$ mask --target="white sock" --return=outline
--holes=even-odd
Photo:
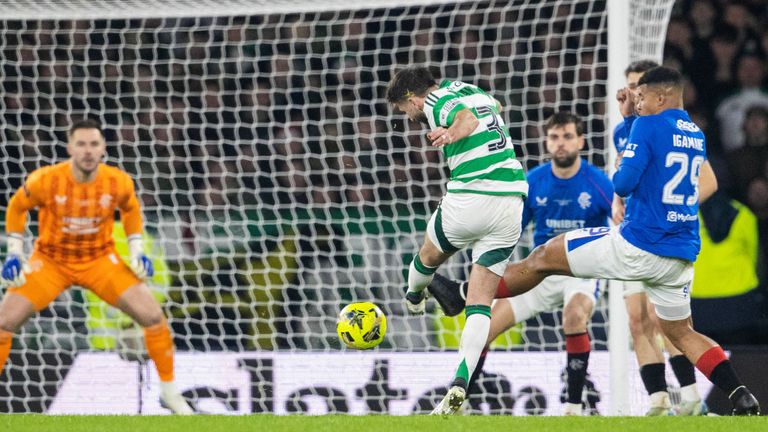
[[[694,402],[702,400],[699,394],[695,383],[681,388],[681,399],[686,402]]]
[[[178,391],[175,385],[174,381],[160,381],[160,386],[161,394],[168,395],[178,393]]]
[[[437,267],[429,267],[422,264],[417,254],[412,261],[409,267],[408,280],[408,292],[422,292],[432,280]]]
[[[653,407],[671,407],[671,403],[669,397],[668,392],[664,391],[660,391],[654,393],[650,395],[650,405]]]
[[[460,343],[459,352],[461,363],[456,373],[456,378],[463,378],[467,384],[476,367],[483,349],[487,340],[490,328],[490,307],[481,305],[471,305],[466,308],[467,316]],[[479,313],[475,308],[481,309]]]

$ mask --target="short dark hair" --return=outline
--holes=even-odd
[[[760,105],[752,105],[747,108],[745,115],[745,119],[753,115],[763,116],[768,121],[768,107]]]
[[[388,102],[393,104],[398,103],[412,96],[424,96],[430,87],[437,85],[436,81],[429,69],[422,66],[414,66],[398,71],[390,81],[387,90],[386,97]]]
[[[646,72],[651,69],[660,66],[656,61],[645,59],[647,60],[640,60],[630,63],[627,67],[624,72],[625,77],[632,73],[642,73]]]
[[[75,121],[71,126],[67,134],[67,137],[71,137],[77,129],[98,129],[103,138],[104,137],[104,133],[102,129],[101,124],[98,120],[87,118],[81,120]]]
[[[683,77],[680,72],[670,67],[661,66],[649,70],[645,72],[638,82],[638,86],[645,85],[664,85],[682,88],[683,86]]]
[[[545,135],[551,128],[560,127],[564,127],[568,124],[574,123],[578,137],[579,136],[583,135],[583,122],[579,116],[567,111],[558,111],[547,118],[544,127]]]

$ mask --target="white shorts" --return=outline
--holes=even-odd
[[[509,302],[513,310],[516,322],[522,322],[543,312],[548,312],[558,310],[568,303],[576,294],[582,294],[593,301],[593,306],[602,293],[605,285],[602,281],[595,279],[583,279],[556,275],[548,277],[533,289],[521,295],[497,300]]]
[[[523,201],[522,196],[498,196],[463,193],[447,193],[429,221],[427,232],[429,239],[444,253],[452,253],[467,247],[472,247],[472,262],[485,267],[499,276],[503,275],[514,248],[520,238]]]
[[[690,317],[690,288],[693,278],[693,263],[682,259],[659,256],[635,247],[622,237],[618,227],[609,228],[588,228],[568,232],[565,236],[565,251],[572,274],[577,277],[588,278],[612,279],[643,282],[650,301],[654,304],[658,317],[665,320],[681,320]]]
[[[623,297],[626,298],[639,293],[645,293],[645,285],[643,282],[635,281],[623,281]]]

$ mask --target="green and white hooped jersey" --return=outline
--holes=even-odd
[[[479,119],[479,125],[469,136],[442,147],[451,173],[447,192],[460,193],[471,193],[491,195],[527,195],[528,187],[522,165],[516,158],[509,133],[499,113],[496,100],[477,86],[458,81],[445,81],[441,82],[439,88],[426,96],[424,110],[431,129],[439,127],[449,127],[453,122],[455,116],[461,109],[469,109]]]

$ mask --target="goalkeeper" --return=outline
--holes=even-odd
[[[10,353],[12,335],[32,314],[45,308],[64,290],[74,284],[89,289],[105,301],[123,311],[143,327],[148,354],[155,364],[161,381],[161,404],[177,414],[192,414],[192,409],[174,386],[174,347],[169,328],[162,311],[143,279],[153,274],[152,263],[143,252],[141,211],[131,178],[125,172],[101,163],[106,150],[106,143],[99,122],[84,119],[73,124],[68,132],[67,150],[70,160],[33,171],[9,202],[6,218],[8,241],[7,255],[2,270],[2,282],[9,287],[0,304],[0,369]],[[120,259],[115,249],[112,234],[115,209],[120,209],[122,222],[128,237],[131,262],[130,268]],[[28,210],[39,208],[39,237],[28,261],[23,252],[23,235]]]
[[[89,344],[92,349],[107,351],[117,350],[121,357],[130,360],[135,360],[137,356],[143,356],[139,328],[131,317],[123,313],[101,300],[97,294],[90,290],[84,290],[83,295],[88,316],[86,323],[89,333]],[[155,299],[161,304],[165,301],[170,279],[162,251],[154,247],[154,238],[146,231],[143,235],[143,240],[146,250],[149,250],[154,272],[146,281],[152,292]],[[129,242],[123,226],[120,222],[114,222],[113,237],[115,244],[115,249],[119,255],[126,263],[130,263],[130,257]]]

